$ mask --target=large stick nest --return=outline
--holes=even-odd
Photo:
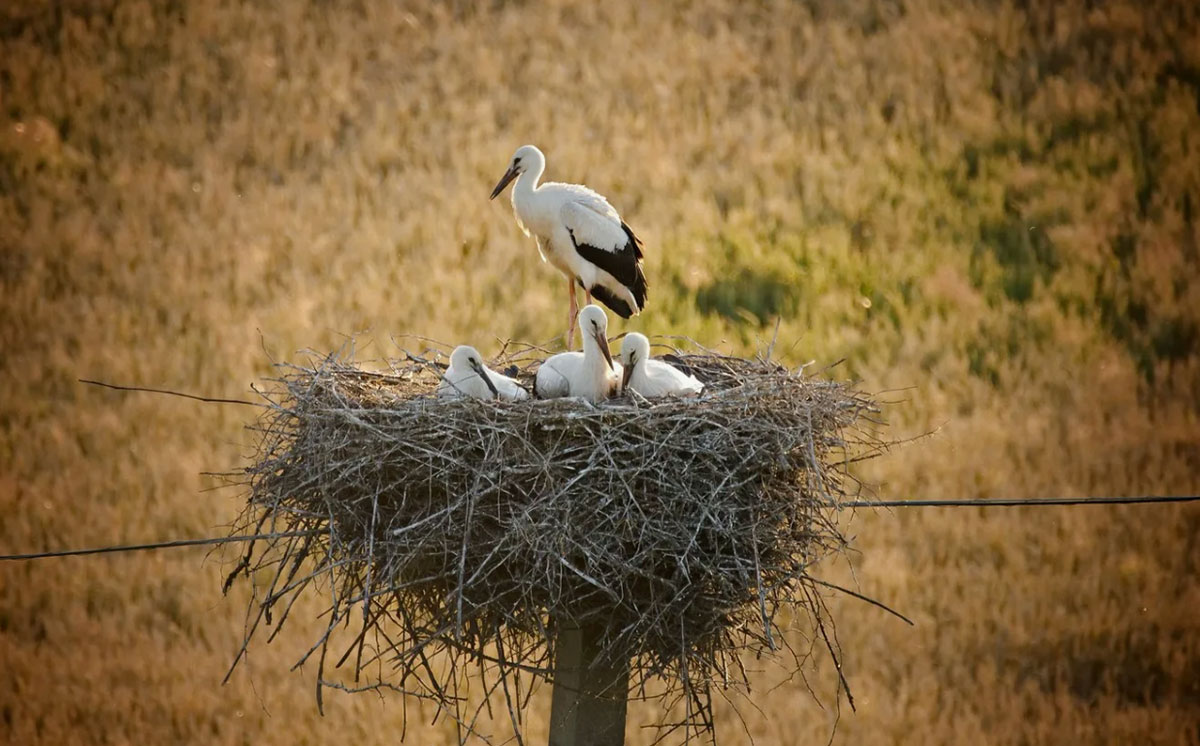
[[[285,366],[268,393],[257,462],[249,469],[250,497],[240,528],[278,535],[250,545],[235,573],[252,570],[258,579],[245,643],[263,621],[281,625],[298,596],[320,592],[329,604],[327,629],[303,658],[319,658],[318,702],[322,685],[351,689],[389,687],[438,701],[469,730],[474,722],[457,685],[463,669],[484,671],[484,700],[502,689],[516,728],[533,679],[551,678],[555,630],[566,624],[604,629],[604,659],[631,659],[631,695],[656,678],[687,704],[689,730],[711,728],[710,687],[745,683],[738,653],[770,651],[787,645],[781,620],[808,622],[806,639],[835,655],[824,602],[829,586],[809,574],[816,562],[846,546],[835,520],[840,502],[859,491],[847,464],[878,447],[862,426],[875,410],[872,400],[848,384],[820,380],[763,360],[746,360],[704,352],[668,356],[707,385],[700,398],[647,401],[633,395],[594,405],[574,399],[509,403],[468,399],[440,400],[433,395],[441,367],[414,354],[375,373],[333,356],[306,366]],[[537,364],[529,349],[492,363],[529,382]],[[325,673],[331,663],[351,667],[354,684],[330,680]]]

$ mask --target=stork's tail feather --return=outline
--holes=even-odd
[[[626,283],[638,305],[638,311],[645,308],[648,284],[645,277],[642,264],[643,254],[641,241],[627,224],[622,221],[621,226],[629,240],[626,248],[631,248],[636,258],[635,273],[632,283]]]
[[[636,275],[633,283],[629,288],[637,303],[639,312],[644,309],[647,297],[648,284],[644,274],[640,260],[636,268]]]
[[[622,220],[621,227],[629,239],[629,243],[633,246],[634,253],[638,259],[643,259],[642,244],[641,239],[637,237],[629,226]]]

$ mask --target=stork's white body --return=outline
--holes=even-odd
[[[541,398],[581,397],[595,403],[608,398],[617,392],[622,374],[622,367],[607,354],[607,342],[604,336],[607,323],[604,313],[598,306],[588,305],[580,314],[580,326],[583,333],[583,352],[567,352],[554,355],[543,362],[536,375],[535,390]]]
[[[624,388],[633,390],[647,399],[669,396],[689,396],[699,394],[703,388],[703,384],[696,378],[679,370],[665,362],[650,358],[650,347],[648,339],[640,333],[629,333],[623,341],[620,357],[621,363],[625,368],[623,379]]]
[[[468,397],[484,399],[501,399],[511,401],[519,401],[529,398],[529,393],[513,379],[491,370],[482,364],[482,358],[474,348],[464,345],[456,348],[451,355],[450,364],[438,386],[437,393],[439,397],[449,398],[458,397]],[[491,383],[491,388],[481,376],[486,376]]]
[[[603,196],[584,186],[552,182],[538,185],[545,168],[545,158],[537,147],[526,145],[514,154],[512,164],[492,194],[493,198],[512,180],[516,179],[511,198],[516,220],[523,232],[534,237],[541,257],[567,276],[570,296],[569,330],[573,330],[575,310],[575,284],[583,288],[590,304],[592,296],[624,318],[639,314],[645,304],[647,285],[642,269],[642,255],[640,242],[613,207]]]
[[[608,398],[616,394],[623,371],[621,364],[614,361],[613,368],[609,369],[598,352],[591,361],[587,357],[585,340],[585,352],[567,352],[557,354],[547,359],[538,370],[535,385],[536,392],[543,398],[582,397],[594,403]]]
[[[540,256],[590,292],[597,285],[606,288],[629,306],[633,315],[640,313],[641,308],[631,289],[621,283],[610,273],[582,257],[576,249],[576,242],[614,252],[628,243],[619,214],[602,196],[584,186],[551,182],[535,188],[537,177],[530,178],[531,171],[519,176],[512,193],[512,202],[519,227],[528,235],[535,237]]]

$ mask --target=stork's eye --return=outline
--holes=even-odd
[[[518,157],[514,159],[513,165],[515,166],[519,166],[521,162],[521,159],[522,158]]]

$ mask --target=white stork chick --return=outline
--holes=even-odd
[[[647,295],[647,284],[643,271],[641,242],[604,197],[585,186],[552,182],[538,185],[545,168],[545,156],[536,146],[524,145],[514,153],[510,166],[490,195],[493,200],[515,177],[516,183],[512,191],[512,203],[518,225],[526,235],[534,235],[540,256],[567,276],[569,297],[567,348],[571,350],[577,309],[576,284],[583,288],[588,305],[595,298],[624,319],[638,314],[644,307]]]
[[[463,345],[455,348],[450,357],[450,364],[438,386],[437,393],[439,397],[468,397],[484,399],[501,399],[511,401],[519,401],[529,398],[529,393],[513,379],[490,370],[482,363],[482,358],[476,349],[469,346]]]
[[[645,335],[634,332],[626,335],[622,342],[620,360],[623,367],[622,390],[631,389],[647,399],[668,396],[687,396],[699,394],[704,385],[693,376],[685,373],[665,362],[650,358],[650,343]]]
[[[535,391],[541,398],[582,397],[594,403],[604,400],[616,393],[621,375],[621,366],[612,359],[606,336],[607,320],[605,312],[595,304],[586,306],[580,313],[579,320],[583,342],[583,352],[567,352],[554,355],[547,359],[538,370],[535,381]]]

